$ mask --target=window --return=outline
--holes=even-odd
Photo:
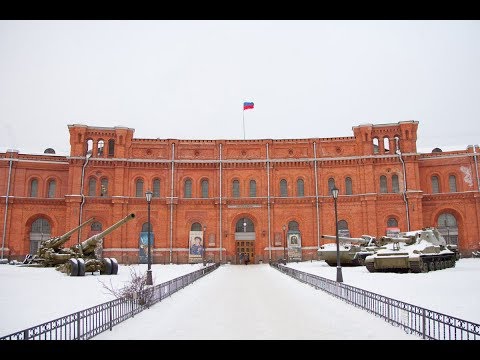
[[[142,228],[142,232],[146,232],[148,235],[148,225],[149,223],[148,222],[144,222],[146,223],[143,223]],[[153,226],[150,221],[150,234],[151,233],[153,233]],[[147,240],[147,244],[148,246],[148,242]]]
[[[87,142],[87,148],[86,155],[92,155],[93,149],[93,141],[92,139],[88,139]]]
[[[32,179],[30,186],[30,197],[37,197],[38,195],[38,180],[36,179]]]
[[[304,197],[304,183],[303,179],[298,179],[297,182],[297,196],[300,197]]]
[[[114,139],[109,139],[108,142],[108,156],[113,157],[114,155],[115,142]]]
[[[392,174],[392,192],[395,193],[399,193],[399,182],[398,175],[394,174],[393,176]]]
[[[381,177],[380,175],[380,193],[387,193],[387,180],[386,176],[382,175]]]
[[[284,179],[283,178],[280,182],[280,196],[282,197],[286,197],[288,196],[287,189],[287,181]]]
[[[373,153],[376,154],[379,152],[379,142],[378,138],[374,138],[373,141]]]
[[[202,225],[200,223],[196,222],[191,225],[191,231],[202,231]]]
[[[457,192],[456,177],[455,175],[450,175],[449,178],[449,186],[450,192]]]
[[[339,220],[338,223],[338,230],[339,236],[346,237],[350,237],[350,233],[348,228],[348,224],[347,221],[343,220]]]
[[[395,144],[395,149],[396,153],[398,151],[400,151],[400,142],[399,144],[400,137],[397,135],[394,136]]]
[[[136,189],[135,196],[138,197],[144,197],[144,183],[143,179],[137,179],[136,182]]]
[[[254,180],[250,180],[249,196],[251,197],[255,197],[257,196],[256,193],[256,181]]]
[[[438,176],[432,176],[431,181],[432,189],[432,193],[439,193],[439,181]]]
[[[192,196],[192,181],[190,179],[186,179],[184,185],[184,197],[187,198],[191,198]]]
[[[328,181],[328,193],[331,197],[332,193],[332,190],[335,186],[335,180],[333,178],[329,178]]]
[[[95,178],[91,178],[89,179],[88,192],[88,196],[95,196],[96,194],[96,180]]]
[[[387,220],[387,227],[398,227],[398,222],[395,218],[391,217]]]
[[[153,182],[153,197],[157,197],[156,198],[160,197],[160,181],[159,179],[155,179]]]
[[[107,178],[103,178],[102,180],[101,178],[101,196],[108,196],[108,180]]]
[[[91,231],[96,231],[101,232],[102,230],[102,224],[100,222],[96,221],[91,224]]]
[[[49,222],[45,219],[43,218],[39,218],[32,223],[31,232],[36,233],[50,234],[51,230]]]
[[[48,182],[48,186],[47,197],[50,198],[54,198],[55,196],[56,187],[56,183],[55,180],[51,180]]]
[[[232,186],[233,186],[232,191],[232,195],[237,198],[240,197],[240,187],[239,180],[234,180]]]
[[[299,231],[299,226],[298,222],[294,221],[290,221],[288,224],[288,230],[291,231]]]
[[[345,180],[345,187],[346,195],[351,195],[353,194],[352,187],[352,181],[350,177],[347,177]]]
[[[389,138],[388,137],[384,137],[383,141],[384,143],[384,150],[385,152],[389,152],[390,150]]]
[[[104,153],[104,140],[100,140],[98,141],[97,152],[97,156],[99,157],[103,157]]]
[[[201,183],[202,194],[202,198],[208,198],[209,189],[209,185],[208,180],[204,179]]]

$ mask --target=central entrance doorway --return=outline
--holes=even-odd
[[[249,259],[250,263],[255,263],[255,234],[254,225],[251,219],[247,218],[242,218],[237,221],[235,228],[236,252],[236,264],[243,264],[246,257]]]

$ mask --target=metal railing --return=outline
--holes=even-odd
[[[272,262],[271,265],[280,271],[302,282],[324,291],[357,307],[361,308],[382,318],[393,325],[401,327],[407,333],[418,335],[424,339],[443,340],[480,340],[480,324],[475,323],[434,311],[394,299],[358,288],[298,270],[287,267],[277,263]]]
[[[216,263],[190,273],[148,288],[135,294],[134,298],[120,298],[70,314],[66,316],[1,337],[0,340],[87,340],[107,330],[111,330],[116,325],[130,318],[156,303],[171,295],[209,273],[218,268],[220,264]]]

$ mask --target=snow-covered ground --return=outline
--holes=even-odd
[[[267,264],[251,265],[225,265],[141,313],[93,339],[104,339],[418,339],[381,319],[281,273]],[[51,268],[34,268],[0,264],[0,337],[113,299],[113,295],[104,286],[120,288],[130,280],[130,269],[146,272],[146,265],[119,266],[119,272],[117,276],[88,275],[84,277],[69,277]],[[363,267],[342,267],[344,283],[480,324],[480,312],[478,308],[480,297],[480,287],[476,286],[480,272],[480,259],[459,259],[455,267],[433,272],[416,274],[370,273]],[[167,265],[153,264],[152,271],[155,285],[198,269],[203,265]],[[337,268],[328,266],[324,261],[288,263],[293,268],[335,280]]]

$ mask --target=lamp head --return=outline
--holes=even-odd
[[[338,197],[339,190],[334,184],[334,186],[331,191],[332,191],[332,195],[334,199],[337,199]]]

